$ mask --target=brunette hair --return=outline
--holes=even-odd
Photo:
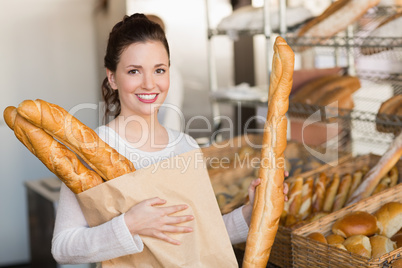
[[[110,32],[106,52],[104,59],[104,66],[112,72],[116,71],[122,52],[130,45],[134,43],[144,43],[148,41],[158,41],[163,44],[168,54],[170,60],[170,55],[169,46],[164,31],[159,24],[150,20],[143,14],[136,13],[130,16],[124,16],[123,20],[117,23]],[[102,87],[102,96],[105,103],[104,121],[108,121],[109,116],[114,116],[115,119],[120,114],[121,108],[118,91],[111,88],[107,77],[103,80]]]

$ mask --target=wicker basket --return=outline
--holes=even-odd
[[[399,248],[377,259],[371,259],[339,249],[329,245],[312,240],[305,236],[313,232],[319,232],[326,236],[330,234],[333,223],[338,219],[353,211],[365,211],[372,213],[379,209],[384,204],[390,202],[402,202],[402,182],[397,185],[342,209],[332,213],[316,221],[303,226],[295,230],[291,234],[291,239],[293,258],[293,266],[296,267],[381,267],[391,267],[392,260],[402,258],[402,248]],[[371,154],[355,158],[355,162],[349,162],[341,166],[340,170],[335,168],[327,170],[326,172],[338,172],[347,173],[352,166],[358,167],[365,164],[369,164],[371,166],[378,161],[379,157]],[[399,172],[399,182],[401,182],[402,165],[402,161],[398,161],[397,165]]]
[[[252,144],[256,144],[258,145],[262,143],[262,135],[248,135],[246,136],[239,136],[230,140],[226,140],[217,144],[217,146],[213,146],[202,148],[204,156],[207,160],[207,166],[208,164],[208,159],[227,157],[230,157],[239,152],[239,149],[243,146]],[[283,226],[279,226],[271,252],[269,262],[280,267],[292,267],[291,229]],[[318,170],[324,170],[333,166],[335,161],[339,164],[351,159],[351,154],[336,151],[336,152],[331,153],[329,159],[325,160],[332,160],[332,162],[326,164],[322,162]],[[311,154],[305,149],[303,145],[294,141],[288,141],[288,145],[292,143],[298,146],[300,153],[300,158],[311,159]],[[245,243],[234,246],[235,248],[243,252],[245,247]],[[325,152],[325,148],[313,147],[318,152],[322,151]],[[301,176],[306,177],[303,174],[309,174],[315,170],[306,170]],[[232,180],[239,180],[238,176],[233,176]],[[217,179],[211,177],[211,180]]]

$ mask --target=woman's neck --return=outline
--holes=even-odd
[[[120,115],[117,117],[108,124],[108,126],[116,131],[119,135],[122,138],[135,148],[148,152],[159,151],[163,149],[167,146],[169,142],[169,138],[166,129],[162,126],[158,120],[156,115],[154,116],[143,117],[133,115],[129,116]]]

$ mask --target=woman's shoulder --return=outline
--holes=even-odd
[[[183,132],[175,130],[168,128],[166,128],[168,132],[169,136],[169,144],[172,146],[180,147],[184,147],[190,149],[194,149],[199,148],[199,146],[195,139],[189,135]]]

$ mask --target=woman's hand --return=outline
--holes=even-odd
[[[193,231],[192,228],[185,226],[176,226],[176,224],[187,222],[193,220],[194,216],[190,215],[180,216],[171,216],[171,214],[187,209],[188,205],[177,205],[166,207],[158,207],[158,205],[162,205],[166,203],[166,201],[157,197],[145,200],[135,205],[126,212],[124,218],[129,230],[131,234],[135,235],[135,234],[157,238],[175,245],[180,245],[180,241],[171,238],[165,233],[188,233]]]
[[[254,204],[255,194],[256,187],[261,183],[261,179],[257,177],[257,179],[252,180],[248,189],[249,200],[250,202],[244,206],[243,206],[242,210],[243,216],[248,225],[250,225],[252,212],[253,204]],[[285,196],[284,197],[285,202],[288,201],[287,195],[289,190],[288,185],[289,184],[285,183],[283,185],[283,192]],[[285,171],[285,178],[289,175],[288,171]]]

